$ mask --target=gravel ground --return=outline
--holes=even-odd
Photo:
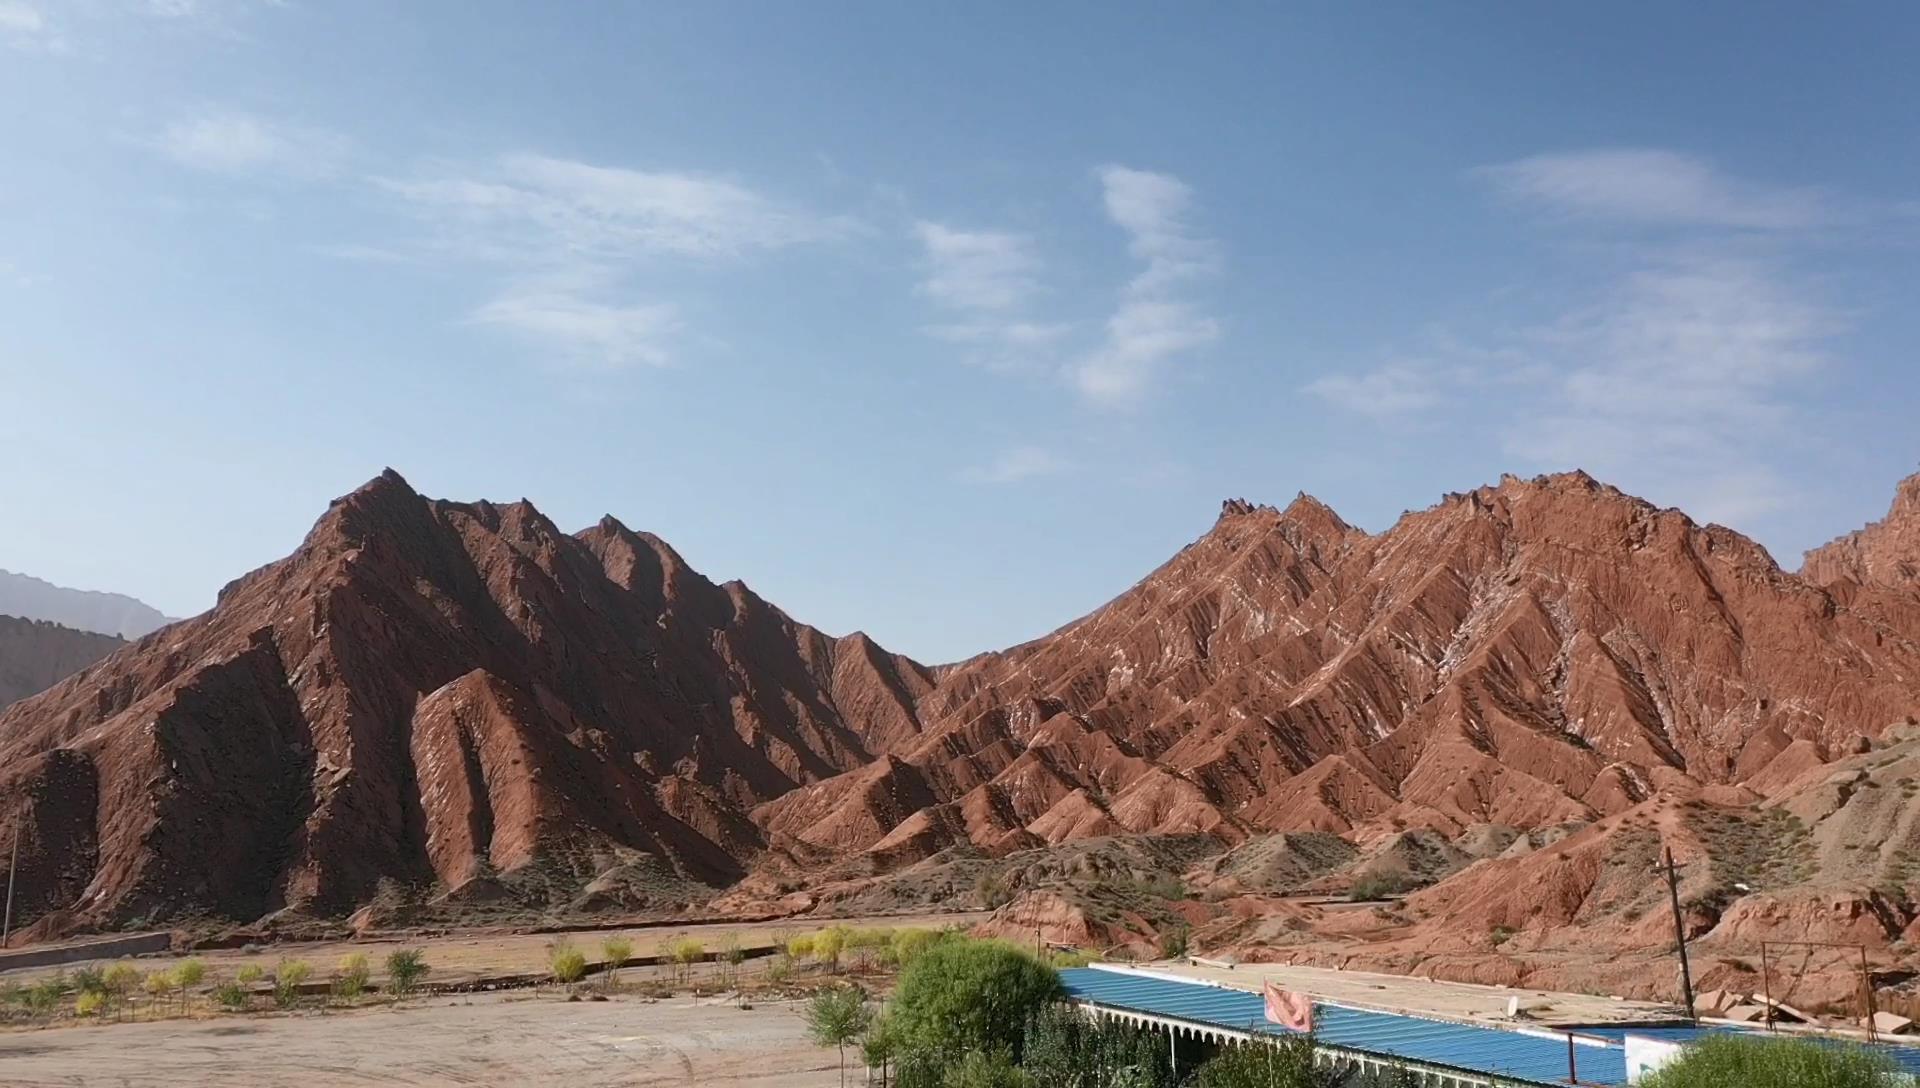
[[[83,1026],[0,1034],[0,1086],[161,1086],[286,1088],[339,1085],[497,1085],[564,1084],[569,1087],[677,1085],[823,1088],[840,1083],[836,1055],[810,1045],[798,1007],[786,1003],[758,1005],[745,1011],[724,1003],[679,998],[657,1002],[625,997],[599,1002],[509,993],[423,1000],[399,1008]]]

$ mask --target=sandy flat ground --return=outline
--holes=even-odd
[[[825,1088],[840,1083],[835,1052],[810,1045],[798,1006],[789,1003],[761,1004],[744,1011],[726,1003],[679,998],[650,1003],[638,998],[569,1002],[556,995],[487,994],[352,1011],[81,1026],[0,1034],[0,1086],[159,1086],[293,1088],[339,1085],[505,1085],[564,1084],[571,1088],[606,1086],[720,1085],[747,1088]]]
[[[635,955],[653,954],[681,938],[694,937],[715,953],[731,938],[748,948],[765,947],[784,935],[807,934],[835,924],[861,928],[911,928],[970,927],[988,916],[985,912],[923,914],[857,919],[795,919],[772,923],[721,923],[654,928],[575,931],[567,934],[461,933],[423,937],[383,937],[346,941],[271,944],[252,952],[235,949],[192,953],[205,962],[214,977],[228,977],[243,964],[254,964],[270,972],[280,959],[305,959],[322,979],[349,953],[366,953],[378,979],[383,975],[382,963],[389,952],[402,947],[423,949],[430,968],[428,983],[449,983],[487,973],[540,972],[548,967],[550,945],[564,937],[592,959],[598,959],[601,942],[610,936],[621,935],[631,940]],[[0,974],[26,983],[59,970],[72,971],[88,964],[81,962],[52,967],[29,968]],[[175,956],[142,956],[134,960],[141,969],[162,968]]]
[[[1672,1006],[1636,1001],[1618,1001],[1607,997],[1516,988],[1505,988],[1358,971],[1272,964],[1241,964],[1229,969],[1196,965],[1154,964],[1142,966],[1147,970],[1259,992],[1266,978],[1284,988],[1303,992],[1328,1001],[1373,1009],[1469,1021],[1507,1021],[1508,1000],[1517,997],[1539,1023],[1569,1025],[1684,1018],[1684,1011]]]

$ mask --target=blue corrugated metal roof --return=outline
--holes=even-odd
[[[1491,1074],[1540,1085],[1565,1085],[1568,1071],[1567,1044],[1561,1039],[1395,1014],[1321,1005],[1316,1007],[1316,1037],[1328,1045],[1482,1074]],[[1182,982],[1096,969],[1071,969],[1060,972],[1068,993],[1076,998],[1109,1007],[1232,1030],[1279,1035],[1293,1033],[1266,1020],[1260,994],[1193,982]],[[1627,1082],[1623,1049],[1582,1044],[1576,1047],[1579,1079],[1582,1084],[1621,1086]]]

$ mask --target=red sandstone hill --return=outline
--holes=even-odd
[[[118,637],[71,629],[51,622],[0,615],[0,710],[24,697],[38,692],[105,656],[123,644]]]
[[[1780,569],[1760,546],[1722,526],[1701,526],[1574,473],[1458,493],[1371,536],[1305,495],[1284,510],[1228,502],[1215,528],[1113,603],[1041,640],[951,668],[919,706],[925,729],[868,766],[777,799],[754,813],[776,843],[802,858],[861,849],[898,861],[963,843],[992,853],[1097,834],[1209,832],[1231,842],[1266,831],[1368,833],[1426,825],[1451,834],[1480,823],[1532,829],[1626,812],[1662,790],[1783,781],[1920,711],[1920,622],[1890,586],[1850,584],[1842,596]],[[1898,550],[1875,539],[1872,556]]]
[[[1330,864],[1445,869],[1558,841],[1582,858],[1594,850],[1568,828],[1615,826],[1680,802],[1740,806],[1792,791],[1920,711],[1920,596],[1894,572],[1914,533],[1899,517],[1832,547],[1836,580],[1790,575],[1742,535],[1651,506],[1574,472],[1460,493],[1369,535],[1304,495],[1284,510],[1228,502],[1213,529],[1109,605],[1043,639],[934,671],[881,649],[859,634],[836,640],[794,621],[738,584],[712,585],[661,541],[610,520],[569,536],[528,505],[428,501],[391,472],[335,504],[295,555],[233,583],[211,613],[164,630],[0,716],[0,820],[23,820],[22,903],[49,928],[151,917],[340,914],[377,897],[386,881],[471,901],[504,894],[551,909],[687,902],[756,870],[735,898],[843,882],[829,896],[858,898],[858,881],[971,859],[1021,858],[1021,871],[1070,889],[1077,873],[1117,873],[1108,837],[1155,836],[1186,859],[1207,842],[1236,852],[1198,871],[1245,887],[1283,869],[1325,877]],[[1482,893],[1430,894],[1429,914],[1497,910]],[[954,870],[925,885],[951,897]]]
[[[569,893],[615,875],[664,868],[710,884],[731,881],[759,848],[759,832],[743,815],[751,806],[860,765],[917,730],[912,705],[932,684],[927,671],[857,635],[836,640],[794,621],[738,583],[714,586],[663,542],[608,519],[578,535],[564,534],[531,506],[425,500],[391,471],[333,505],[295,554],[230,584],[212,611],[154,634],[0,717],[0,813],[23,824],[19,911],[29,917],[56,910],[48,926],[200,915],[247,921],[286,907],[340,913],[372,898],[383,880],[457,890],[498,873],[532,872]]]

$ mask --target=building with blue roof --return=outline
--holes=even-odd
[[[1625,1088],[1629,1083],[1628,1038],[1645,1038],[1657,1046],[1677,1044],[1729,1028],[1614,1025],[1593,1028],[1539,1029],[1484,1026],[1317,1002],[1314,1037],[1323,1050],[1367,1070],[1405,1069],[1420,1075],[1428,1088],[1522,1085],[1587,1085]],[[1191,1053],[1232,1042],[1298,1034],[1267,1020],[1261,994],[1213,983],[1180,979],[1131,968],[1097,966],[1060,972],[1070,1000],[1095,1015],[1120,1019],[1166,1032],[1177,1055],[1184,1039]],[[1920,1048],[1879,1047],[1909,1073],[1920,1074]]]

